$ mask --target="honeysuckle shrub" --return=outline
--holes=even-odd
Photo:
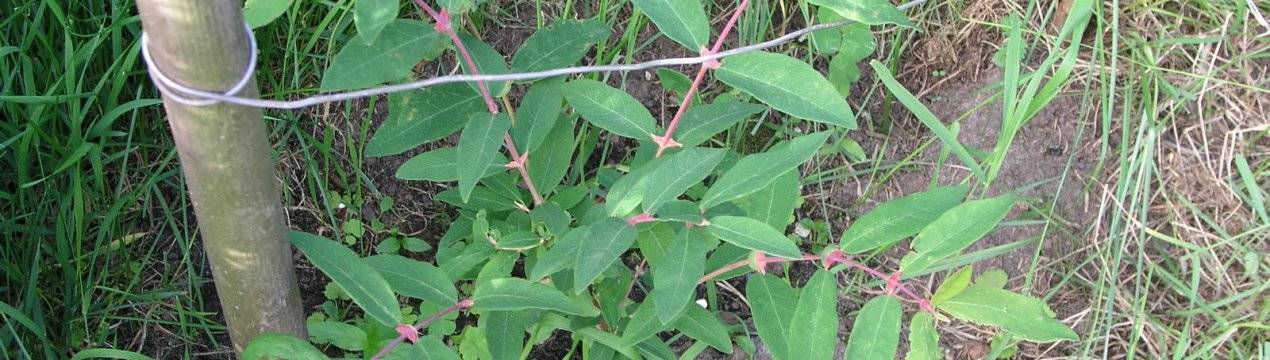
[[[1040,342],[1077,339],[1041,299],[1004,290],[1005,273],[990,270],[976,277],[968,267],[951,273],[932,293],[908,286],[903,280],[949,269],[962,251],[998,226],[1018,200],[1012,195],[973,197],[976,177],[885,202],[854,220],[836,242],[788,233],[801,200],[799,167],[819,154],[840,147],[858,124],[844,96],[859,75],[858,62],[874,51],[870,26],[913,26],[893,4],[879,0],[805,0],[819,22],[851,20],[858,24],[814,32],[807,42],[816,53],[831,57],[827,77],[802,60],[781,53],[752,51],[700,64],[695,78],[667,69],[657,70],[662,84],[682,102],[671,119],[660,123],[637,99],[594,74],[543,78],[529,81],[452,83],[388,96],[389,116],[364,146],[367,156],[393,156],[458,134],[457,144],[433,148],[406,161],[396,172],[398,179],[456,184],[434,196],[458,210],[429,263],[388,252],[363,258],[339,242],[308,233],[292,232],[292,243],[331,280],[326,297],[351,300],[359,311],[349,312],[328,302],[308,319],[309,341],[277,334],[259,337],[246,349],[245,358],[325,358],[314,344],[348,355],[375,358],[520,359],[559,330],[569,334],[572,351],[587,359],[638,358],[673,359],[712,348],[720,352],[755,351],[754,333],[775,359],[831,359],[844,341],[846,359],[895,359],[904,321],[909,321],[905,359],[943,359],[935,324],[955,319],[991,326],[1013,339]],[[573,66],[612,35],[609,25],[597,19],[560,19],[534,32],[509,58],[453,22],[478,5],[469,0],[414,1],[431,22],[402,18],[400,0],[356,0],[352,11],[357,34],[344,40],[321,81],[322,91],[357,89],[410,79],[413,67],[448,53],[470,74],[522,73]],[[710,24],[700,0],[634,0],[630,2],[673,42],[703,55],[716,53],[748,2],[738,3],[712,45]],[[783,118],[770,145],[745,154],[716,135],[755,119]],[[911,238],[898,269],[873,269],[856,257],[876,254]],[[700,295],[744,297],[750,322],[723,317],[716,302],[700,301]],[[861,272],[875,279],[868,292],[840,287],[839,272]],[[862,302],[849,332],[839,333],[841,298]],[[733,295],[708,291],[718,282],[743,277],[745,286]],[[807,278],[789,278],[788,263],[813,262],[817,270]],[[633,145],[628,152],[614,156],[598,146],[604,139]],[[707,99],[696,91],[710,78],[722,82],[722,92]],[[693,344],[681,355],[671,350],[670,342],[686,339]],[[517,87],[525,89],[514,108],[509,93]]]

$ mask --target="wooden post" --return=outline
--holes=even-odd
[[[287,239],[274,161],[260,109],[222,104],[207,106],[187,106],[165,95],[164,105],[213,275],[225,319],[236,351],[240,353],[255,336],[265,332],[277,332],[305,338],[304,316],[294,270],[290,245]],[[213,91],[228,89],[239,80],[248,64],[249,42],[243,20],[241,0],[138,0],[137,4],[154,62],[169,78],[188,87]],[[255,97],[259,94],[253,79],[238,95]]]

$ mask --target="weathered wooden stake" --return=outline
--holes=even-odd
[[[212,267],[214,280],[235,350],[239,352],[256,336],[265,332],[277,332],[305,337],[304,318],[289,245],[285,231],[275,166],[260,109],[222,104],[201,107],[184,105],[164,96],[164,104],[203,240],[203,245]],[[176,82],[194,88],[213,90],[227,89],[237,82],[248,64],[249,44],[243,21],[241,0],[137,0],[142,24],[148,35],[150,51],[158,68]],[[254,80],[238,95],[259,96]]]

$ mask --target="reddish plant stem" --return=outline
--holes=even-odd
[[[690,106],[692,99],[703,82],[706,72],[710,69],[719,67],[716,59],[709,62],[702,63],[692,83],[667,127],[665,134],[661,136],[654,136],[653,140],[659,146],[655,157],[660,157],[667,148],[674,147],[682,145],[673,140],[673,136],[683,115]],[[709,51],[702,51],[702,55],[717,53],[745,10],[748,6],[749,0],[742,0],[724,27]]]
[[[455,304],[440,311],[414,325],[414,329],[417,331],[423,330],[432,323],[444,317],[453,312],[470,308],[474,305],[473,299],[468,298],[460,301]],[[371,360],[378,360],[389,353],[405,341],[407,335],[401,334],[372,357]]]
[[[415,0],[416,5],[435,21],[437,31],[446,34],[455,46],[458,53],[473,75],[480,75],[479,70],[470,53],[457,34],[453,29],[451,22],[450,15],[445,11],[438,12],[423,0]],[[517,170],[531,195],[535,206],[540,205],[544,200],[534,184],[527,169],[528,153],[520,154],[509,134],[504,134],[504,146],[512,157],[512,161],[507,164],[508,168]],[[485,81],[478,81],[477,84],[489,112],[495,114],[499,113],[499,108],[489,90]]]
[[[929,300],[918,295],[902,282],[896,281],[894,282],[902,294],[908,297],[907,299],[901,297],[902,299],[917,303],[923,310],[934,313],[934,309],[929,305]],[[712,279],[730,271],[743,267],[752,263],[753,259],[743,259],[724,266],[702,277],[697,284],[702,284]],[[858,262],[848,259],[842,259],[837,261],[845,264],[850,267],[861,270],[871,275],[891,283],[892,276]],[[775,258],[767,258],[761,266],[765,266],[769,263],[804,261],[817,261],[822,259],[821,255],[805,254],[799,259]]]

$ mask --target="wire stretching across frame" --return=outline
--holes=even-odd
[[[521,73],[474,75],[460,74],[437,77],[399,84],[388,85],[352,91],[317,95],[294,100],[270,100],[242,97],[234,95],[243,87],[238,85],[223,93],[191,88],[178,83],[166,76],[150,61],[146,34],[142,33],[142,51],[152,77],[161,91],[183,104],[199,106],[212,105],[221,102],[244,106],[273,109],[296,109],[322,104],[419,89],[437,85],[459,82],[476,82],[523,81],[558,76],[597,72],[628,72],[668,66],[698,64],[734,55],[771,48],[791,41],[816,31],[844,26],[854,21],[840,21],[809,26],[770,40],[703,56],[661,59],[633,64],[582,66]],[[254,36],[249,35],[251,60],[240,85],[246,83],[255,67],[257,50]],[[914,0],[898,6],[901,11],[923,4],[927,0]]]

